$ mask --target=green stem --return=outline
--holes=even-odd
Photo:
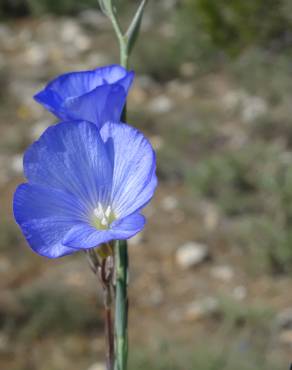
[[[116,283],[115,308],[115,322],[116,344],[116,361],[115,370],[127,370],[128,350],[128,296],[127,292],[128,282],[128,248],[126,240],[118,240],[115,246],[115,261]],[[120,38],[120,64],[127,69],[128,66],[128,56],[125,41]],[[126,107],[125,105],[122,116],[122,121],[126,123]]]
[[[128,296],[127,292],[128,284],[128,250],[127,241],[123,240],[120,240],[115,243],[115,325],[115,370],[127,370],[128,350]],[[129,55],[132,50],[138,35],[143,12],[147,0],[142,0],[142,1],[128,30],[124,35],[122,31],[114,9],[112,0],[104,0],[100,2],[103,6],[103,10],[110,19],[119,42],[120,54],[120,63],[124,68],[128,69],[129,59]],[[122,116],[122,121],[126,123],[126,107],[125,105]]]
[[[116,343],[116,363],[115,370],[126,370],[127,366],[128,350],[128,308],[127,283],[128,277],[128,258],[127,241],[121,240],[116,243],[115,250],[115,262],[116,284],[115,309],[115,321]]]

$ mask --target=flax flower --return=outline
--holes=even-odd
[[[144,228],[145,218],[140,212],[153,196],[157,182],[155,172],[156,165],[155,154],[148,140],[137,130],[123,123],[105,123],[100,131],[95,124],[85,121],[75,122],[63,122],[48,128],[38,140],[26,152],[24,158],[24,173],[28,182],[20,185],[15,192],[14,201],[14,216],[31,248],[39,254],[50,258],[54,258],[73,253],[81,249],[88,249],[114,239],[128,239]]]
[[[94,123],[101,127],[103,123],[109,121],[116,122],[120,121],[122,111],[126,101],[127,95],[134,77],[134,72],[130,72],[118,65],[112,65],[101,67],[94,70],[66,73],[49,82],[45,88],[34,96],[35,100],[63,121],[78,120],[86,120]]]

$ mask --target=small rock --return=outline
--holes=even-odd
[[[242,110],[242,117],[245,122],[249,123],[254,121],[262,116],[266,114],[268,108],[267,105],[266,101],[260,97],[256,96],[252,96],[246,100]]]
[[[48,52],[46,48],[42,45],[35,43],[31,43],[28,47],[23,56],[25,62],[30,65],[36,67],[44,65],[47,62],[48,58]]]
[[[288,345],[292,346],[292,330],[286,330],[284,331],[279,335],[279,339],[282,344]]]
[[[170,81],[167,85],[167,89],[169,93],[175,95],[177,98],[185,100],[185,99],[189,99],[193,97],[194,93],[192,85],[188,83],[183,83],[179,80],[177,79]]]
[[[189,78],[194,76],[195,74],[197,69],[195,64],[190,62],[185,62],[187,63],[183,63],[180,67],[180,73],[182,77],[184,77]]]
[[[208,297],[201,300],[192,302],[193,303],[189,304],[185,312],[185,319],[188,321],[196,321],[201,319],[209,315],[213,314],[218,310],[219,306],[219,304],[217,300],[213,297]]]
[[[205,227],[207,231],[211,232],[217,229],[218,226],[220,221],[220,214],[217,206],[209,202],[203,201],[200,204],[200,214],[203,221]]]
[[[6,352],[8,350],[9,352],[9,348],[11,351],[11,347],[9,345],[9,340],[8,336],[3,333],[0,333],[0,353]]]
[[[232,91],[228,91],[225,95],[222,96],[222,100],[223,106],[227,111],[231,111],[232,112],[237,110],[241,107],[242,103],[246,98],[247,94],[244,91],[240,90],[236,90]]]
[[[102,363],[95,363],[91,365],[88,369],[89,370],[106,370],[106,368],[104,364]]]
[[[163,291],[159,288],[153,288],[150,293],[148,298],[148,302],[149,302],[151,306],[158,306],[162,304],[164,296]]]
[[[243,120],[248,123],[250,123],[254,121],[267,113],[268,107],[267,103],[262,97],[249,95],[248,93],[242,90],[236,90],[229,92],[223,96],[222,100],[226,110],[233,112],[239,111]]]
[[[183,269],[188,269],[198,265],[205,261],[209,254],[209,251],[207,246],[206,245],[194,242],[189,242],[179,247],[176,253],[176,261],[179,266]]]
[[[246,298],[247,294],[247,292],[246,287],[242,286],[238,286],[234,288],[232,294],[235,300],[240,301],[241,301]]]
[[[230,266],[226,265],[223,265],[219,266],[212,267],[210,272],[213,277],[217,279],[222,281],[227,282],[231,281],[234,276],[234,272],[232,268]]]
[[[22,154],[16,154],[11,158],[10,167],[13,172],[13,173],[17,174],[17,175],[22,173],[23,167],[23,158]]]
[[[75,45],[78,50],[82,52],[83,51],[89,50],[91,46],[91,41],[89,37],[85,35],[82,34],[78,36],[75,41]]]
[[[173,196],[167,196],[163,198],[161,203],[163,210],[167,211],[167,212],[175,210],[178,206],[178,199]]]
[[[61,41],[62,40],[65,44],[72,45],[78,50],[81,51],[85,51],[91,48],[91,40],[83,31],[79,24],[72,19],[67,19],[69,20],[65,20],[61,25],[60,34]]]
[[[277,327],[281,329],[292,329],[292,308],[287,308],[279,313],[276,317],[275,320]]]
[[[164,95],[161,95],[157,97],[151,100],[151,101],[149,104],[149,110],[153,113],[157,114],[161,114],[169,112],[172,109],[173,105],[173,104],[170,98]]]
[[[64,19],[60,26],[60,40],[66,43],[74,42],[75,38],[79,36],[82,31],[79,25],[75,20],[71,19],[66,19],[65,21]]]
[[[12,268],[12,264],[8,258],[2,257],[0,259],[0,273],[5,273],[11,270]]]

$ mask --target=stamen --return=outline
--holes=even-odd
[[[111,210],[111,208],[112,207],[108,206],[105,212],[105,216],[108,218],[110,216]]]
[[[98,229],[102,229],[103,230],[108,229],[108,228],[112,222],[116,219],[115,215],[112,210],[110,206],[107,206],[105,212],[104,209],[105,209],[99,201],[97,206],[93,211],[94,216],[92,218],[92,225]]]

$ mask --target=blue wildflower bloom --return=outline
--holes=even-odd
[[[36,253],[53,259],[79,250],[91,248],[112,240],[130,238],[144,227],[145,219],[139,212],[150,200],[154,193],[157,183],[155,172],[156,165],[155,154],[148,140],[137,130],[125,124],[105,123],[100,131],[95,124],[84,121],[77,121],[72,124],[65,122],[49,127],[38,140],[26,152],[24,158],[24,173],[29,183],[20,184],[14,195],[14,216],[30,246]]]
[[[94,70],[68,73],[61,75],[53,80],[41,91],[34,96],[35,100],[45,107],[63,121],[78,120],[86,120],[94,123],[101,127],[103,123],[108,121],[115,122],[120,121],[122,111],[126,101],[126,98],[134,77],[134,72],[130,72],[118,65],[112,65],[101,67]]]

